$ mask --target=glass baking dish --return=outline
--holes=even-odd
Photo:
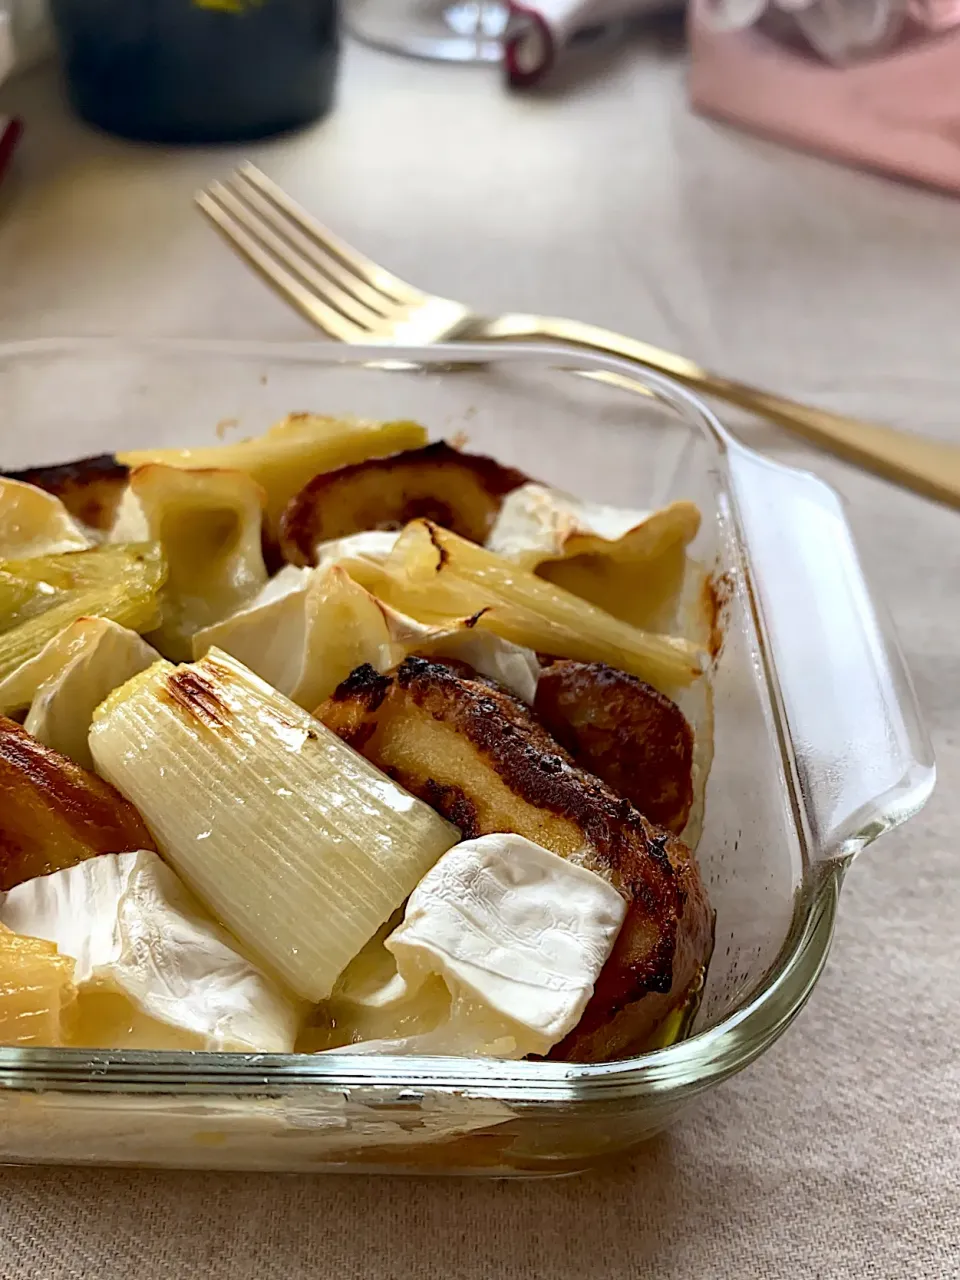
[[[407,1171],[530,1176],[573,1172],[643,1141],[669,1124],[697,1095],[748,1064],[774,1042],[803,1006],[826,961],[844,872],[859,849],[921,808],[933,788],[934,764],[909,679],[886,616],[870,596],[838,497],[819,480],[761,457],[731,439],[708,409],[682,388],[624,362],[566,349],[502,344],[390,351],[417,368],[384,368],[382,348],[184,341],[122,342],[93,339],[29,341],[0,346],[0,466],[13,469],[129,447],[213,442],[217,435],[254,434],[295,409],[421,420],[434,436],[467,437],[471,446],[580,496],[633,507],[652,507],[677,496],[696,500],[705,517],[692,553],[712,566],[723,602],[723,645],[714,671],[715,751],[698,858],[717,913],[715,951],[691,1036],[633,1060],[594,1065],[464,1059],[0,1049],[0,1161],[279,1170]]]

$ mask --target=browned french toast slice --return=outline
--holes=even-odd
[[[650,823],[627,801],[599,779],[579,769],[519,700],[446,665],[414,656],[383,677],[370,666],[359,667],[314,714],[397,782],[454,822],[465,838],[498,832],[515,832],[600,874],[617,888],[627,902],[627,917],[579,1026],[553,1052],[558,1057],[598,1062],[643,1046],[669,1012],[684,1000],[710,953],[713,918],[693,855],[676,837]]]
[[[59,871],[98,854],[144,850],[155,851],[155,845],[137,810],[104,780],[39,742],[12,720],[0,716],[0,890],[4,892],[29,879]]]
[[[605,664],[555,660],[543,669],[537,687],[535,714],[552,736],[567,749],[575,762],[607,783],[616,793],[627,798],[650,821],[678,835],[685,829],[693,801],[693,731],[677,705],[669,698],[637,678]]]

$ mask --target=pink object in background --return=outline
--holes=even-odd
[[[907,12],[913,20],[930,31],[944,31],[960,25],[960,0],[908,0]]]
[[[811,51],[779,44],[759,28],[720,32],[705,17],[710,0],[694,0],[689,19],[691,62],[689,85],[693,107],[704,113],[837,160],[960,193],[960,29],[934,37],[928,33],[935,25],[953,27],[960,18],[958,0],[912,0],[911,16],[916,23],[922,5],[926,31],[893,50],[842,68],[819,61]]]

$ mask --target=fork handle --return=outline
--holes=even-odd
[[[690,388],[725,401],[763,417],[846,460],[915,492],[960,509],[960,446],[837,414],[792,400],[707,371],[689,359],[617,333],[582,322],[534,315],[508,314],[470,328],[471,339],[542,339],[547,338],[623,357],[670,376]]]

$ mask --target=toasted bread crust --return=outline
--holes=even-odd
[[[693,733],[683,714],[672,700],[637,678],[604,664],[555,660],[542,671],[537,689],[535,713],[551,734],[566,747],[575,762],[607,783],[614,791],[628,799],[648,820],[678,835],[687,822],[693,799]]]
[[[503,830],[521,834],[605,877],[623,895],[628,907],[626,920],[585,1014],[588,1036],[574,1046],[596,1060],[615,1055],[626,1032],[621,1025],[616,1042],[607,1043],[598,1032],[630,1006],[630,1042],[648,1035],[690,984],[686,951],[697,950],[702,964],[706,958],[701,922],[710,918],[695,862],[678,838],[648,822],[630,803],[597,778],[579,769],[520,701],[501,690],[468,678],[444,664],[409,657],[393,672],[383,677],[369,667],[358,668],[315,713],[325,724],[401,784],[457,825],[466,839]],[[648,1006],[650,992],[673,998]],[[691,931],[691,945],[677,937],[681,927]],[[684,962],[682,975],[675,972],[678,955]]]
[[[102,454],[63,464],[1,473],[6,477],[34,485],[58,497],[73,517],[89,528],[104,531],[111,529],[128,477],[128,468],[119,462],[110,454]]]
[[[155,845],[137,810],[106,782],[38,741],[12,720],[0,716],[0,890],[5,891],[26,880],[60,870],[99,854],[155,849]]]
[[[486,456],[464,453],[441,441],[420,448],[344,467],[314,477],[289,503],[281,520],[280,544],[284,555],[291,563],[306,565],[316,563],[315,549],[318,543],[369,529],[402,528],[410,519],[425,518],[481,544],[491,529],[505,494],[527,482],[529,477]]]

